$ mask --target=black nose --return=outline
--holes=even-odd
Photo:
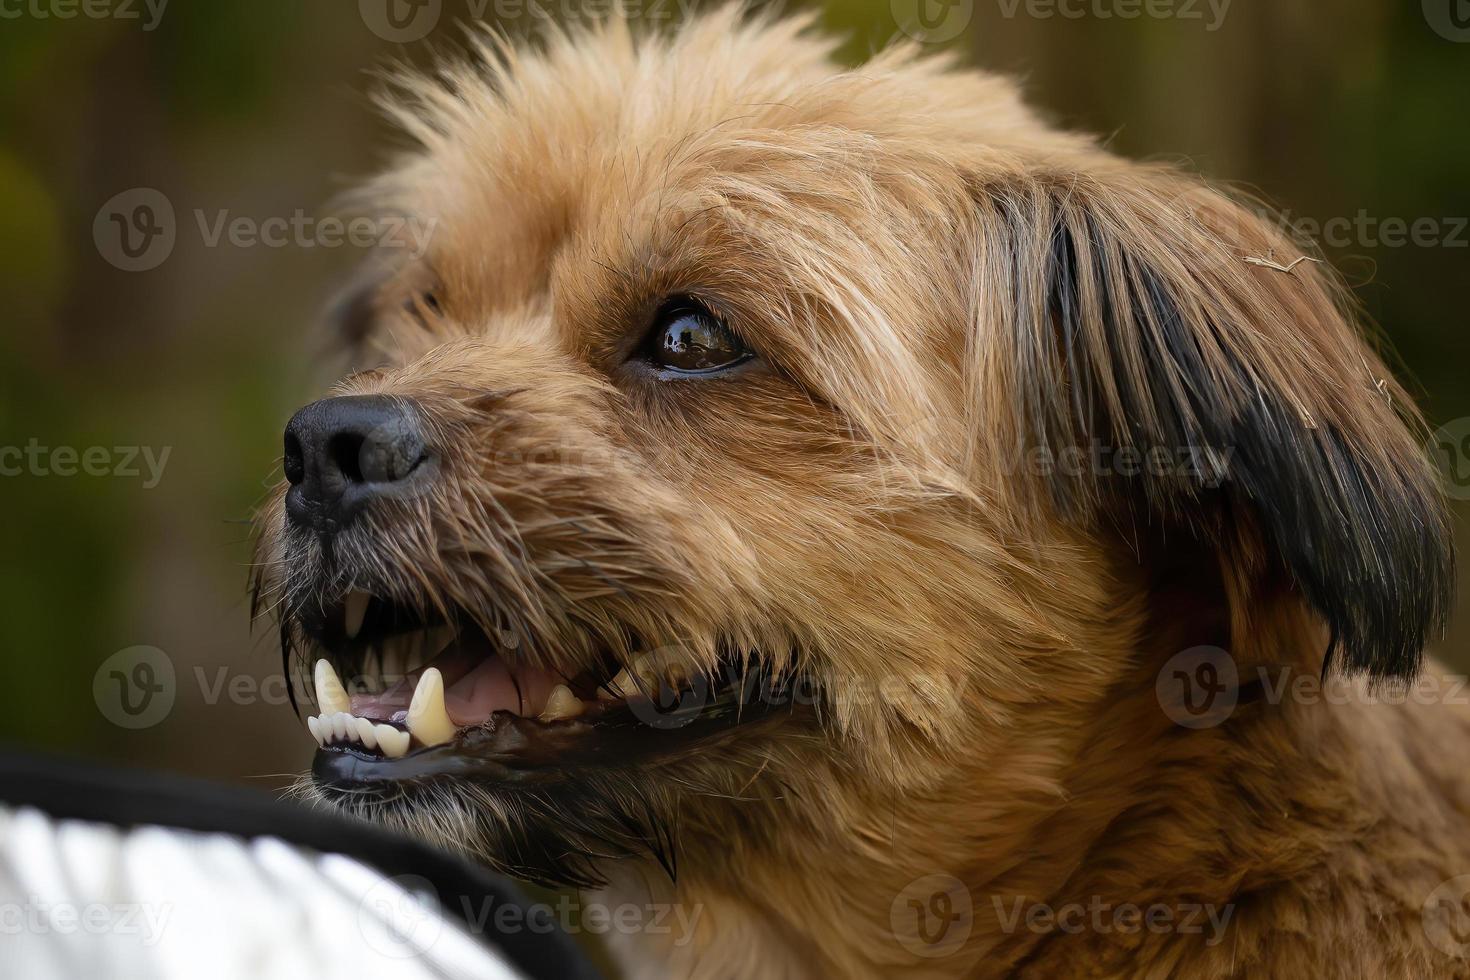
[[[315,402],[298,411],[286,427],[284,438],[284,471],[291,486],[286,496],[286,513],[292,523],[327,535],[345,527],[366,502],[378,497],[400,494],[420,481],[408,479],[421,473],[429,457],[416,413],[408,400],[378,395],[333,397]]]

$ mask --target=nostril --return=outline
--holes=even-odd
[[[417,469],[428,455],[414,419],[406,413],[397,411],[372,420],[375,424],[368,430],[348,430],[334,434],[328,441],[327,451],[332,464],[347,484],[391,484],[405,479]]]
[[[327,449],[329,457],[337,470],[348,483],[361,483],[368,482],[364,476],[362,466],[363,449],[366,439],[362,434],[349,432],[335,434],[329,439]]]
[[[283,469],[285,477],[292,486],[299,485],[305,477],[304,458],[301,443],[295,432],[289,430],[285,433],[284,442]]]

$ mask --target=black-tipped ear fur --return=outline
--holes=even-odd
[[[1008,268],[1011,293],[987,304],[990,317],[1008,321],[988,336],[1010,346],[1007,386],[1019,427],[997,451],[1037,453],[1055,461],[1071,447],[1088,465],[1054,468],[1045,480],[1054,504],[1072,518],[1096,520],[1123,494],[1146,503],[1155,520],[1184,523],[1228,549],[1239,547],[1241,515],[1329,627],[1342,670],[1382,677],[1412,675],[1432,630],[1442,625],[1452,592],[1453,558],[1447,514],[1417,432],[1423,427],[1410,402],[1350,324],[1348,306],[1326,272],[1262,219],[1212,190],[1166,170],[1120,170],[1106,178],[1066,175],[1006,179],[981,188],[980,208],[989,269]],[[1121,476],[1093,447],[1131,448],[1140,464]]]

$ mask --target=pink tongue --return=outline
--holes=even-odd
[[[430,663],[443,674],[446,685],[445,702],[450,719],[459,727],[483,723],[496,711],[507,711],[533,717],[542,711],[552,689],[562,681],[561,676],[544,669],[522,664],[513,674],[505,662],[488,649],[466,649],[454,644]],[[411,673],[381,694],[351,694],[351,714],[372,720],[403,722],[422,669]]]
[[[487,719],[495,711],[504,710],[523,715],[534,715],[543,710],[550,692],[561,679],[551,671],[523,665],[513,674],[500,658],[492,658],[483,662],[446,689],[446,708],[452,721],[459,726],[477,724]]]

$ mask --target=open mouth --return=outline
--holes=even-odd
[[[690,743],[768,715],[771,707],[793,705],[788,686],[754,661],[707,676],[636,653],[627,664],[607,653],[597,665],[571,676],[527,662],[463,613],[427,619],[398,605],[354,589],[336,606],[301,624],[322,655],[315,663],[314,680],[318,712],[306,721],[318,748],[312,771],[319,785],[357,791],[365,785],[446,775],[516,781],[561,778],[580,765],[609,765],[687,749]]]

